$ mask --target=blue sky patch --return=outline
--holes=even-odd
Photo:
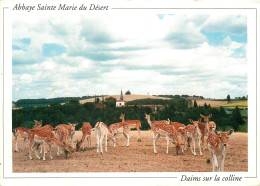
[[[66,47],[63,46],[58,44],[52,43],[50,44],[44,44],[42,47],[43,56],[45,57],[49,57],[58,56],[66,52]]]

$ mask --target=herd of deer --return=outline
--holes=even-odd
[[[17,144],[19,138],[23,139],[21,150],[23,149],[24,143],[28,138],[29,142],[29,158],[32,159],[32,151],[34,151],[35,155],[38,159],[41,159],[37,151],[37,150],[41,144],[40,154],[41,152],[43,155],[43,160],[46,160],[45,155],[49,150],[50,159],[53,159],[51,152],[51,145],[55,143],[58,146],[57,157],[64,151],[66,158],[72,153],[79,151],[86,139],[88,142],[88,146],[91,146],[91,132],[96,130],[97,144],[97,153],[103,153],[102,143],[105,141],[105,150],[107,153],[107,143],[108,139],[112,139],[114,148],[117,144],[117,136],[122,133],[125,139],[123,146],[129,146],[129,131],[134,128],[136,128],[138,132],[138,142],[140,142],[140,132],[141,122],[138,120],[125,120],[125,114],[121,114],[120,118],[122,122],[112,124],[108,127],[104,122],[97,122],[94,128],[92,128],[89,122],[83,122],[81,130],[82,132],[82,137],[80,141],[77,140],[75,147],[73,137],[75,133],[75,128],[77,124],[73,124],[69,123],[68,125],[64,124],[57,125],[53,131],[52,125],[46,125],[42,128],[42,121],[35,121],[35,124],[32,129],[20,127],[13,129],[13,133],[15,138],[15,151],[19,152]],[[157,153],[156,148],[156,142],[161,136],[166,138],[167,145],[166,152],[168,154],[169,139],[173,139],[173,143],[175,143],[176,153],[178,154],[180,150],[183,154],[184,152],[186,141],[193,155],[196,155],[195,147],[197,142],[200,154],[202,156],[201,142],[204,150],[209,149],[212,159],[213,170],[222,171],[224,170],[224,165],[225,153],[227,148],[228,136],[232,134],[233,130],[229,130],[228,132],[220,132],[216,131],[216,125],[214,121],[209,121],[211,114],[209,116],[199,115],[202,117],[197,121],[189,120],[193,124],[186,125],[176,122],[170,122],[170,120],[155,121],[151,121],[150,115],[145,114],[145,118],[150,126],[153,134],[153,139],[154,153]],[[66,141],[70,138],[71,140],[71,145]],[[206,143],[204,136],[208,136]],[[221,161],[220,170],[219,167],[219,161]],[[204,122],[200,121],[204,118]],[[46,147],[48,144],[48,150]],[[179,141],[178,135],[180,137]]]

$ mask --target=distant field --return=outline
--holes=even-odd
[[[238,107],[238,108],[242,109],[246,109],[248,106],[248,101],[246,100],[240,100],[236,101],[232,101],[228,103],[221,105],[220,106],[224,107],[226,109],[234,109],[237,105]]]
[[[204,106],[205,102],[208,106],[210,104],[211,107],[219,107],[225,104],[227,104],[227,101],[219,101],[205,100],[196,100],[197,104],[197,105],[202,106]]]

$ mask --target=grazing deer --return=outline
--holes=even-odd
[[[199,151],[200,151],[200,155],[202,155],[201,148],[200,144],[201,136],[202,135],[200,130],[199,129],[199,124],[200,120],[196,121],[194,121],[191,119],[190,118],[190,122],[194,124],[192,125],[187,125],[186,127],[187,133],[187,137],[189,137],[191,139],[192,143],[190,144],[190,148],[193,155],[196,155],[196,149],[195,151],[196,144],[196,140],[198,141]]]
[[[55,132],[55,137],[60,141],[63,143],[66,143],[69,137],[69,135],[70,135],[68,130],[62,125],[58,125],[57,127],[56,125]],[[58,147],[57,156],[59,156],[62,152],[59,146]]]
[[[29,157],[32,161],[33,158],[32,157],[31,151],[34,151],[37,158],[40,159],[41,159],[37,152],[36,148],[37,148],[42,144],[44,148],[44,152],[46,151],[45,150],[46,142],[49,146],[50,152],[49,150],[50,155],[50,159],[54,159],[53,158],[51,154],[51,147],[52,143],[54,143],[58,146],[62,147],[64,149],[66,157],[68,157],[69,152],[74,152],[74,150],[70,145],[60,142],[55,136],[52,131],[40,128],[35,128],[37,129],[29,129],[28,133],[28,137],[30,142],[29,147]],[[45,155],[45,153],[44,153],[43,154],[43,160],[46,160]]]
[[[94,128],[95,128],[97,139],[97,155],[100,149],[101,154],[103,154],[103,150],[102,143],[105,138],[105,150],[107,153],[107,139],[108,137],[112,139],[114,143],[114,148],[116,143],[115,137],[114,135],[110,133],[108,128],[107,125],[102,122],[97,122]]]
[[[83,142],[84,144],[85,139],[87,140],[89,148],[91,145],[91,131],[92,127],[90,123],[88,122],[83,122],[81,130],[82,132],[82,137],[80,141],[77,141],[76,146],[76,150],[77,152],[80,148],[82,144]]]
[[[208,144],[208,147],[212,157],[212,159],[213,173],[215,170],[215,166],[217,169],[218,172],[219,170],[219,159],[221,159],[221,170],[219,171],[223,172],[224,170],[224,165],[225,155],[227,148],[228,144],[228,136],[232,134],[234,130],[233,129],[226,132],[219,132],[215,130],[213,131],[215,132],[210,132],[207,140]]]
[[[168,122],[169,121],[151,121],[150,119],[150,115],[144,114],[146,115],[145,117],[147,120],[149,125],[150,125],[153,132],[153,139],[154,153],[157,153],[156,147],[156,143],[160,136],[166,137],[167,146],[166,153],[167,154],[168,154],[168,150],[169,140],[171,138],[177,142],[175,142],[176,146],[176,153],[178,154],[180,147],[178,138],[177,133],[173,126],[169,125]]]
[[[25,141],[28,139],[28,129],[23,127],[16,127],[18,128],[14,128],[12,131],[15,138],[15,152],[19,152],[18,147],[18,142],[21,137],[23,139],[21,148],[20,149],[22,152]],[[41,121],[34,120],[35,122],[35,126],[34,124],[33,128],[41,128],[42,126],[42,119]]]
[[[74,141],[75,127],[79,124],[77,123],[73,124],[69,123],[68,125],[66,124],[60,124],[56,126],[55,131],[58,126],[62,126],[68,131],[69,137],[71,140],[72,147],[74,148]]]
[[[203,150],[207,149],[206,143],[205,142],[204,144],[205,140],[204,136],[208,136],[208,132],[209,128],[208,127],[209,119],[212,115],[211,113],[209,116],[205,116],[201,114],[199,115],[203,118],[205,123],[201,122],[201,117],[199,120],[199,128],[201,132],[201,139],[203,147]]]
[[[138,132],[138,142],[141,142],[140,136],[140,132],[141,122],[140,120],[125,120],[125,113],[120,115],[120,119],[122,120],[122,123],[126,123],[129,124],[130,129],[132,129],[136,128]]]
[[[185,144],[187,133],[186,126],[184,124],[177,122],[171,122],[169,125],[173,126],[176,131],[178,135],[180,135],[182,143],[181,145],[182,147],[182,153],[184,153]]]

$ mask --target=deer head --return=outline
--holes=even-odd
[[[42,126],[42,120],[39,121],[35,120],[34,119],[35,125],[34,124],[33,128],[41,128]]]
[[[204,122],[209,122],[209,120],[212,115],[211,113],[209,116],[205,116],[201,114],[200,115],[204,120]]]
[[[221,145],[222,143],[224,147],[227,147],[228,143],[227,145],[229,137],[228,136],[232,134],[234,130],[232,129],[227,132],[219,132],[215,130],[214,133],[215,131],[215,133],[219,138],[221,142]]]

